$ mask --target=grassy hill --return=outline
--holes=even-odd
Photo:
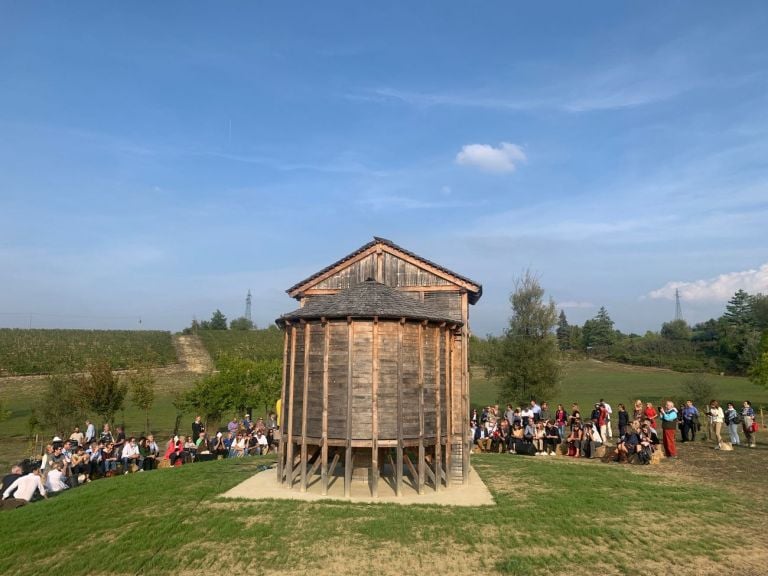
[[[275,326],[266,329],[242,331],[238,330],[201,330],[197,332],[204,345],[215,362],[223,355],[227,355],[254,360],[282,359],[283,353],[283,333]]]
[[[0,376],[16,375],[46,374],[58,371],[82,371],[91,362],[104,359],[109,360],[114,369],[124,369],[148,363],[152,366],[164,366],[176,362],[176,355],[170,332],[158,331],[96,330],[13,329],[0,329]]]
[[[661,399],[681,395],[681,384],[691,375],[664,369],[650,368],[590,360],[567,362],[561,390],[550,402],[550,407],[562,402],[568,411],[572,403],[577,402],[582,407],[589,406],[601,398],[606,399],[615,408],[620,401],[629,408],[632,402],[638,398],[658,404]],[[750,400],[757,410],[764,405],[768,411],[768,389],[753,384],[747,378],[731,376],[705,375],[704,378],[712,384],[716,393],[716,398],[722,402]],[[482,369],[472,368],[471,401],[473,405],[482,406],[496,402],[498,396],[497,381],[486,378]]]
[[[654,467],[625,467],[560,458],[527,458],[502,455],[480,455],[472,462],[494,495],[496,506],[476,508],[355,504],[336,502],[225,500],[217,496],[256,472],[264,458],[226,460],[97,481],[19,510],[0,513],[0,574],[17,575],[46,573],[53,569],[70,575],[111,574],[277,574],[397,575],[428,571],[448,575],[480,572],[523,575],[684,573],[699,574],[747,573],[760,574],[768,558],[757,523],[766,512],[765,490],[750,490],[751,498],[743,498],[744,481],[722,486],[688,476],[682,464],[670,462]]]

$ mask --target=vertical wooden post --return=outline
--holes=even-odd
[[[444,350],[445,378],[446,397],[445,401],[446,411],[446,446],[445,459],[446,487],[450,487],[451,483],[452,449],[453,445],[453,402],[454,398],[453,391],[453,383],[454,381],[451,361],[450,338],[451,336],[449,326],[442,327],[443,332]]]
[[[470,444],[473,440],[468,439],[467,423],[470,415],[470,408],[469,401],[470,395],[469,388],[470,384],[468,366],[469,329],[468,324],[468,296],[465,290],[461,295],[461,301],[463,325],[461,329],[461,356],[462,402],[463,409],[462,420],[462,435],[463,440],[462,449],[462,478],[465,485],[469,482],[470,456]]]
[[[384,257],[382,249],[379,247],[376,252],[376,280],[380,283],[384,283],[384,279],[383,264]]]
[[[373,497],[377,497],[378,493],[379,464],[378,453],[378,391],[380,374],[379,359],[379,325],[378,318],[374,316],[372,330],[373,330],[372,341],[372,377],[371,410],[372,415],[371,430],[371,472],[370,483],[371,493]]]
[[[434,353],[435,357],[434,366],[435,375],[434,379],[435,393],[435,434],[434,457],[435,491],[439,493],[442,481],[442,441],[441,412],[442,408],[441,404],[440,383],[440,335],[438,326],[434,326],[433,329],[435,336],[435,349]]]
[[[345,497],[351,497],[352,466],[353,462],[351,440],[352,431],[353,383],[353,354],[354,332],[354,325],[351,318],[348,318],[348,362],[347,385],[347,426],[346,443],[344,491]]]
[[[323,380],[322,384],[323,388],[322,397],[323,405],[322,409],[321,456],[321,481],[322,495],[327,495],[328,485],[328,396],[329,374],[329,357],[330,335],[330,324],[323,318],[324,339],[323,360]]]
[[[291,344],[290,363],[289,386],[289,408],[287,428],[288,428],[286,458],[287,475],[286,481],[290,489],[293,487],[293,450],[294,446],[293,442],[293,416],[295,400],[294,396],[295,374],[296,344],[296,325],[291,325]]]
[[[306,441],[309,380],[310,347],[311,343],[311,323],[302,322],[304,331],[304,356],[303,387],[301,433],[301,443],[300,464],[301,468],[300,487],[300,492],[306,492],[307,486],[307,439]]]
[[[403,337],[405,321],[403,317],[398,326],[397,368],[397,439],[395,475],[396,494],[398,497],[402,495],[403,481],[403,411],[404,409],[402,397],[403,391],[403,385],[402,381],[403,375]]]
[[[419,402],[419,436],[418,459],[418,490],[419,494],[423,494],[425,489],[425,477],[426,473],[425,466],[425,427],[424,404],[424,367],[425,323],[420,323],[418,329],[418,352]]]
[[[286,403],[287,397],[286,397],[288,377],[288,346],[289,338],[288,334],[289,326],[287,323],[284,332],[283,369],[281,392],[281,410],[278,425],[280,432],[279,448],[278,450],[279,456],[277,466],[277,470],[278,480],[281,485],[284,481],[283,473],[284,469],[286,441],[285,443]]]

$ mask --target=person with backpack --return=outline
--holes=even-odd
[[[756,430],[755,413],[750,401],[744,401],[742,412],[742,426],[746,439],[747,444],[752,448],[756,447],[755,436]]]
[[[733,403],[729,402],[724,413],[724,421],[728,429],[731,444],[735,446],[740,444],[740,438],[738,432],[739,424],[741,424],[741,417],[736,410]]]

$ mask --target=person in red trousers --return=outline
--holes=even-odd
[[[673,402],[668,399],[661,411],[661,422],[663,433],[663,443],[665,454],[668,458],[677,458],[675,442],[675,438],[678,422],[678,414]]]

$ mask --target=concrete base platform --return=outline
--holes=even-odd
[[[321,494],[319,476],[313,478],[306,492],[301,493],[297,485],[292,489],[278,483],[276,470],[272,469],[261,472],[224,493],[221,497],[230,498],[261,499],[284,499],[310,501],[316,501],[328,499],[356,503],[381,503],[406,505],[419,504],[454,506],[489,506],[495,503],[489,490],[475,470],[470,468],[468,485],[453,485],[449,488],[443,487],[438,493],[428,486],[423,495],[419,495],[416,489],[408,482],[404,482],[403,494],[398,498],[392,485],[383,478],[378,481],[378,498],[372,498],[367,482],[352,482],[351,497],[345,498],[344,493],[343,478],[334,477],[325,496]]]

